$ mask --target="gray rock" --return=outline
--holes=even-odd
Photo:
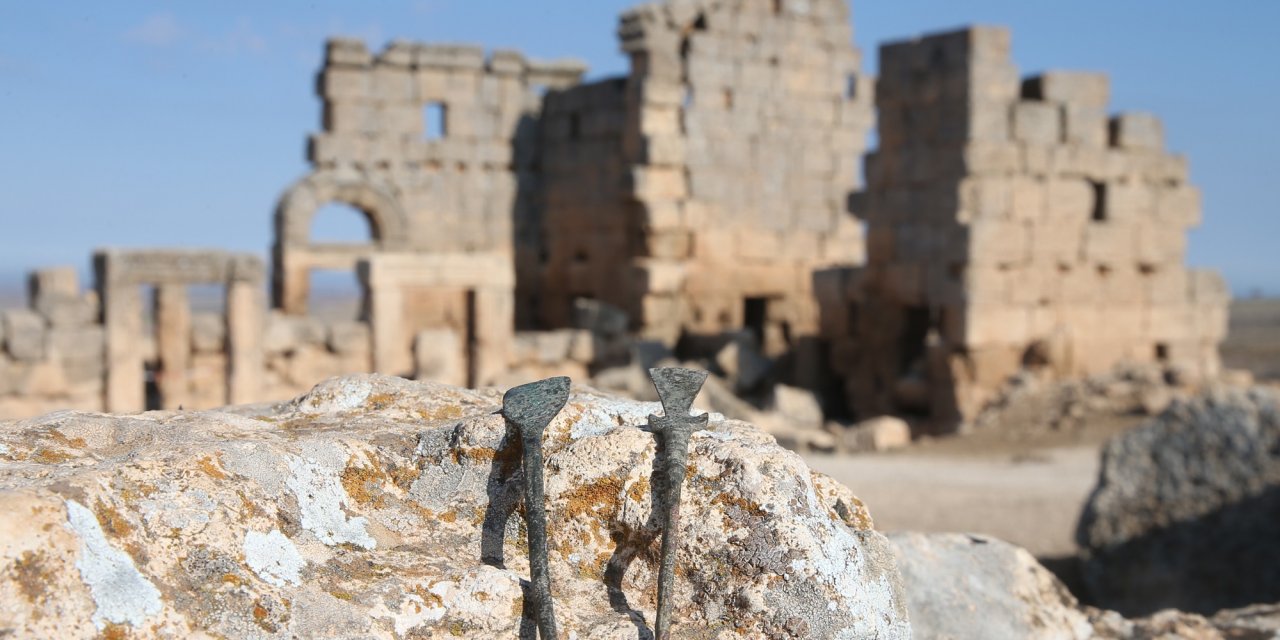
[[[528,575],[518,444],[501,415],[499,394],[370,375],[333,378],[290,403],[208,412],[151,412],[131,417],[69,412],[0,425],[0,514],[24,513],[20,526],[0,523],[0,591],[7,594],[3,624],[14,637],[97,637],[107,625],[139,637],[187,637],[193,628],[221,637],[388,638],[422,637],[517,638],[529,620],[522,583]],[[712,415],[708,430],[692,434],[680,524],[673,636],[679,638],[909,638],[905,599],[888,540],[870,528],[870,516],[848,489],[817,473],[751,425]],[[658,536],[651,478],[656,452],[655,437],[639,428],[661,406],[577,391],[544,432],[545,484],[552,584],[562,636],[587,640],[644,637],[653,621]]]
[[[915,637],[939,640],[1034,640],[1083,639],[1094,637],[1088,618],[1078,607],[1076,600],[1055,576],[1043,567],[1025,550],[991,537],[959,533],[929,534],[904,532],[890,534],[907,594],[909,615]]]
[[[1274,392],[1261,389],[1218,389],[1188,400],[1176,400],[1164,413],[1139,428],[1112,438],[1103,451],[1100,479],[1081,517],[1076,536],[1085,556],[1083,578],[1094,601],[1129,615],[1144,614],[1168,607],[1203,613],[1261,602],[1280,602],[1280,465],[1280,400]]]

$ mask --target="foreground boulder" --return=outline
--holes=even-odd
[[[898,557],[909,602],[908,606],[915,637],[936,640],[1166,640],[1260,640],[1280,637],[1280,605],[1264,605],[1220,612],[1210,618],[1169,608],[1145,618],[1127,619],[1117,612],[1081,606],[1058,579],[1021,548],[987,536],[955,533],[930,534],[897,533],[889,535]]]
[[[908,606],[915,636],[919,638],[962,640],[977,638],[993,640],[1082,639],[1093,637],[1093,630],[1087,615],[1078,608],[1075,599],[1054,575],[1042,566],[1025,550],[995,538],[963,533],[930,534],[914,533],[890,533],[908,596]]]
[[[1100,479],[1082,515],[1076,538],[1085,552],[1083,578],[1095,602],[1128,614],[1141,614],[1168,607],[1204,613],[1252,604],[1280,602],[1280,401],[1274,392],[1262,390],[1219,389],[1189,400],[1175,402],[1168,410],[1142,427],[1116,437],[1104,448]]]
[[[518,441],[497,414],[499,395],[377,376],[354,376],[327,381],[292,403],[219,412],[156,412],[128,417],[66,412],[0,426],[0,558],[0,630],[18,637],[533,637],[522,585],[528,574]],[[674,635],[683,638],[909,638],[904,598],[887,540],[870,529],[870,519],[858,499],[749,424],[712,417],[709,430],[693,434],[683,505]],[[635,427],[660,407],[578,391],[546,432],[546,486],[553,586],[562,634],[584,638],[643,638],[653,618],[658,544],[651,479],[655,438]]]

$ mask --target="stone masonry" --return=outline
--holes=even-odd
[[[1213,376],[1218,370],[1217,343],[1225,336],[1228,293],[1219,275],[1184,268],[1185,232],[1200,221],[1200,193],[1188,183],[1186,158],[1165,152],[1161,122],[1147,113],[1107,114],[1109,83],[1102,74],[1054,71],[1020,81],[1010,58],[1007,29],[977,27],[882,46],[877,98],[880,148],[867,156],[868,263],[864,269],[830,271],[817,276],[824,305],[824,333],[833,340],[833,364],[845,376],[847,397],[859,414],[904,413],[930,416],[950,425],[971,416],[1009,376],[1027,367],[1061,376],[1082,376],[1107,370],[1120,362],[1163,362],[1191,376]]]
[[[576,298],[594,298],[627,310],[639,335],[674,345],[682,338],[752,328],[768,354],[785,352],[798,336],[816,334],[818,315],[810,284],[813,269],[862,261],[861,227],[847,209],[848,197],[859,185],[858,159],[870,121],[871,82],[862,76],[845,1],[763,2],[741,0],[733,2],[678,1],[643,5],[623,15],[619,30],[623,51],[630,57],[631,75],[551,93],[544,104],[542,150],[546,203],[544,214],[545,257],[539,313],[546,326],[564,326]]]
[[[584,83],[580,62],[533,62],[516,52],[395,41],[375,55],[359,40],[330,39],[316,86],[323,105],[322,129],[309,139],[310,172],[285,190],[275,210],[270,309],[265,304],[266,266],[257,257],[219,251],[105,250],[96,255],[96,288],[81,293],[74,269],[50,269],[32,275],[29,307],[0,313],[0,417],[26,416],[61,408],[130,412],[151,408],[198,408],[291,397],[329,376],[372,371],[476,387],[562,373],[580,378],[665,357],[713,358],[732,378],[729,351],[758,363],[734,388],[784,383],[826,392],[859,415],[895,414],[951,428],[972,416],[1010,376],[1028,369],[1059,377],[1084,376],[1127,362],[1163,362],[1172,376],[1213,377],[1226,324],[1227,288],[1215,274],[1184,269],[1185,232],[1200,220],[1199,191],[1188,184],[1186,159],[1165,152],[1160,121],[1147,114],[1108,115],[1109,82],[1100,74],[1054,71],[1021,81],[1010,59],[1008,31],[983,26],[883,46],[878,83],[862,73],[844,0],[667,0],[624,12],[617,31],[630,74]],[[360,317],[336,322],[308,315],[309,277],[314,270],[354,270],[364,290]],[[316,211],[332,203],[351,205],[370,222],[369,242],[331,245],[312,241]],[[220,312],[195,307],[190,285],[225,286]],[[861,162],[875,98],[880,146]],[[596,309],[610,321],[592,324],[583,309]]]

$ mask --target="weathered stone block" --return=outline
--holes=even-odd
[[[1081,179],[1050,178],[1047,185],[1047,214],[1049,219],[1059,222],[1083,222],[1090,219],[1094,210],[1095,200],[1095,191],[1088,181]]]
[[[105,340],[105,329],[101,326],[91,326],[78,328],[52,328],[47,331],[45,352],[50,356],[62,358],[101,358],[103,353]]]
[[[419,380],[426,380],[448,384],[466,384],[466,370],[463,349],[458,333],[448,329],[421,330],[414,339],[415,378]]]
[[[332,322],[328,327],[327,344],[330,350],[339,354],[367,353],[371,348],[371,332],[367,322],[353,321]]]
[[[1061,119],[1059,109],[1057,105],[1042,102],[1031,102],[1023,101],[1012,105],[1012,121],[1013,135],[1016,140],[1029,143],[1050,145],[1059,143],[1061,139]]]
[[[220,314],[205,312],[191,314],[191,350],[196,353],[221,353],[225,350],[226,328],[226,321]]]
[[[45,322],[36,312],[24,309],[11,309],[0,312],[0,320],[4,325],[5,348],[14,359],[22,361],[33,361],[42,359],[45,354]]]
[[[1110,140],[1112,146],[1128,149],[1155,150],[1162,150],[1164,146],[1163,126],[1160,120],[1152,114],[1136,112],[1120,114],[1110,120]]]
[[[1050,71],[1023,80],[1022,91],[1023,97],[1068,105],[1076,105],[1097,109],[1106,109],[1109,99],[1109,78],[1104,73],[1073,71]]]

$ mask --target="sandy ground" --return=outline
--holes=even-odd
[[[1098,448],[1090,446],[1038,450],[1032,453],[985,457],[912,451],[897,454],[851,456],[805,455],[808,465],[850,487],[868,506],[879,530],[962,531],[988,534],[1018,544],[1038,556],[1059,557],[1075,553],[1074,531],[1079,514],[1096,480],[1098,469]]]

